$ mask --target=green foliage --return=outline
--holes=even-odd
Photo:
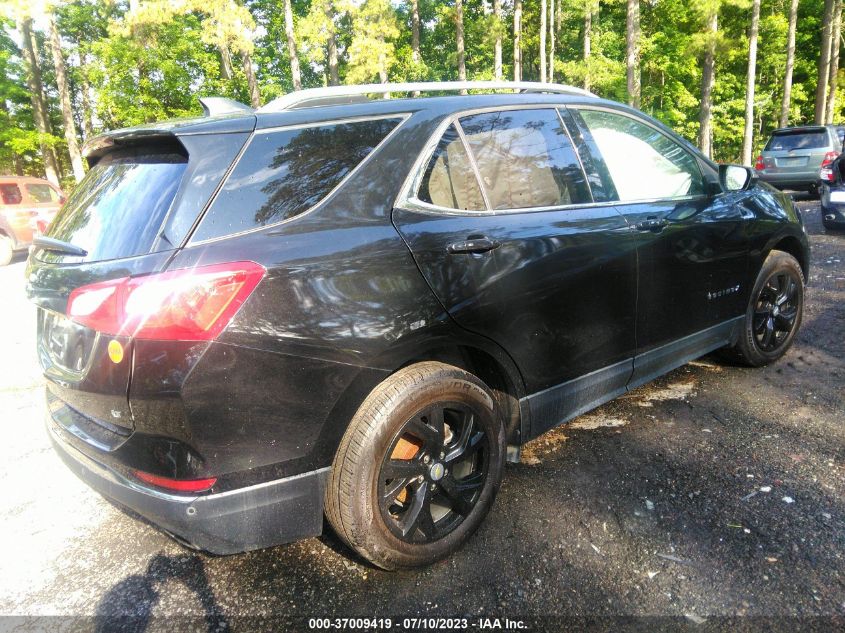
[[[77,128],[99,130],[200,113],[197,96],[215,94],[250,101],[241,56],[250,55],[263,100],[269,100],[292,89],[282,0],[138,0],[131,12],[129,0],[67,0],[52,3],[68,69],[72,104]],[[739,159],[744,117],[750,0],[651,0],[641,3],[640,71],[642,82],[641,108],[694,142],[697,138],[703,52],[712,38],[705,30],[706,16],[718,13],[716,76],[713,98],[714,147],[717,160]],[[385,73],[391,81],[457,79],[456,33],[454,0],[420,0],[420,60],[413,59],[410,0],[292,0],[295,30],[304,87],[322,86],[328,81],[328,38],[335,33],[341,83],[378,82]],[[603,97],[626,101],[625,60],[626,1],[620,0],[556,0],[560,19],[554,63],[556,81],[582,86],[588,78],[591,90]],[[23,170],[40,175],[42,168],[39,146],[43,143],[56,147],[64,169],[68,164],[51,56],[42,33],[36,33],[52,135],[37,134],[14,21],[0,21],[0,172]],[[759,149],[778,122],[782,98],[789,0],[762,0],[755,98],[755,149]],[[463,0],[467,76],[471,79],[492,79],[495,41],[501,36],[504,79],[513,77],[513,1],[503,0],[501,20],[492,14],[492,0]],[[790,120],[794,124],[812,121],[820,42],[823,0],[800,1]],[[539,0],[524,0],[522,43],[524,80],[539,80]],[[584,18],[588,9],[592,15],[590,60],[584,60]],[[4,12],[16,19],[26,2],[2,1]],[[844,119],[845,87],[839,89],[834,120]]]

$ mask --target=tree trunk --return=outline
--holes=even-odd
[[[521,81],[522,75],[521,29],[522,13],[523,4],[521,0],[514,0],[514,81]]]
[[[455,7],[456,34],[457,46],[458,81],[466,81],[465,51],[464,36],[463,5],[462,0],[456,0]],[[461,90],[460,94],[467,94],[466,90]]]
[[[73,172],[76,182],[80,182],[85,175],[85,171],[76,130],[67,78],[67,73],[54,14],[48,11],[47,16],[47,28],[54,65],[57,86],[60,100],[65,138],[67,144]]]
[[[93,118],[91,101],[90,96],[90,84],[88,76],[88,62],[86,53],[80,51],[81,99],[82,113],[83,135],[85,140],[90,139],[93,135]]]
[[[639,58],[640,16],[639,0],[627,0],[626,41],[626,67],[628,102],[632,107],[639,108],[640,104],[640,81]]]
[[[242,67],[246,76],[251,104],[253,108],[259,108],[261,105],[261,97],[260,92],[250,56],[247,52],[242,52],[241,55]]]
[[[502,60],[502,37],[500,32],[502,15],[501,0],[493,0],[493,11],[495,18],[496,30],[496,38],[494,46],[494,76],[496,80],[502,80],[503,75]]]
[[[31,96],[34,120],[38,132],[45,134],[51,134],[52,132],[48,116],[37,50],[33,32],[32,31],[32,18],[24,18],[19,21],[18,30],[21,35],[27,71],[27,81]],[[43,142],[40,147],[47,180],[58,186],[59,182],[59,170],[56,156],[53,148]]]
[[[301,76],[294,31],[293,13],[292,11],[291,0],[284,0],[285,28],[288,52],[290,60],[292,79],[293,85],[295,90],[302,90]]]
[[[335,86],[340,84],[336,26],[335,23],[336,13],[334,1],[330,1],[325,3],[325,14],[329,30],[327,42],[328,85]]]
[[[718,9],[714,7],[711,14],[707,18],[706,35],[707,39],[702,74],[702,81],[700,111],[699,145],[702,151],[708,158],[712,157],[712,131],[711,127],[712,119],[712,93],[715,77],[715,55],[716,37],[718,29]]]
[[[378,72],[381,84],[386,84],[388,81],[387,63],[384,53],[379,58],[379,68]],[[383,98],[389,99],[391,94],[390,92],[383,93]]]
[[[754,106],[756,78],[757,43],[758,37],[761,0],[752,0],[752,8],[751,27],[749,37],[749,46],[746,91],[744,132],[742,150],[742,164],[751,165],[753,146]]]
[[[841,44],[840,39],[842,11],[842,0],[836,0],[831,41],[831,54],[828,85],[828,94],[826,108],[825,123],[833,123],[837,90],[840,50]]]
[[[549,68],[548,75],[550,83],[554,83],[555,48],[556,38],[556,27],[555,29],[556,21],[556,4],[555,0],[551,0],[550,7],[550,18],[549,22],[550,40]]]
[[[799,0],[791,0],[788,27],[788,32],[787,53],[781,110],[779,124],[780,128],[788,125],[791,100],[792,79],[794,66],[795,54],[795,47],[797,16]]]
[[[825,0],[823,20],[823,27],[821,43],[821,49],[818,67],[818,79],[815,97],[815,105],[814,122],[819,125],[824,123],[827,95],[832,35],[832,27],[834,8],[834,0]]]
[[[231,82],[234,76],[231,58],[231,53],[227,45],[221,43],[218,47],[221,63],[221,79],[225,82]]]
[[[540,0],[540,26],[539,35],[540,55],[539,59],[540,63],[540,82],[546,82],[547,80],[546,38],[547,24],[547,0]]]
[[[420,27],[419,4],[418,0],[412,0],[412,59],[415,63],[421,61],[420,46]]]
[[[593,17],[592,4],[592,0],[586,0],[585,5],[584,30],[583,43],[583,57],[585,65],[584,85],[584,89],[589,91],[591,87],[589,65],[591,54],[592,15]]]

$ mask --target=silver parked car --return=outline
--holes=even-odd
[[[759,174],[760,179],[780,189],[787,189],[807,191],[814,195],[818,194],[820,170],[829,167],[842,151],[845,129],[831,125],[821,125],[784,128],[775,130],[757,161],[755,167]]]

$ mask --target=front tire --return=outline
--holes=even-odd
[[[775,250],[771,252],[764,262],[752,291],[739,340],[730,351],[741,363],[755,367],[769,364],[782,357],[791,345],[802,321],[804,301],[804,276],[799,264],[793,256],[785,252]]]
[[[495,400],[488,387],[474,375],[456,367],[437,362],[422,362],[403,368],[382,382],[362,404],[344,435],[333,463],[325,498],[326,516],[339,537],[371,563],[388,570],[428,565],[452,553],[475,531],[492,505],[502,477],[505,453],[505,431],[495,409]]]

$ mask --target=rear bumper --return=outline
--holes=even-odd
[[[62,439],[61,432],[48,417],[48,433],[58,454],[71,470],[93,489],[114,502],[131,510],[189,547],[221,555],[230,554],[277,545],[321,534],[323,520],[323,495],[330,468],[325,468],[281,479],[220,493],[198,496],[173,495],[146,487],[85,455]]]
[[[780,189],[808,190],[813,186],[819,184],[819,174],[817,169],[815,171],[803,173],[802,172],[790,173],[774,173],[758,172],[758,175],[761,180]]]

